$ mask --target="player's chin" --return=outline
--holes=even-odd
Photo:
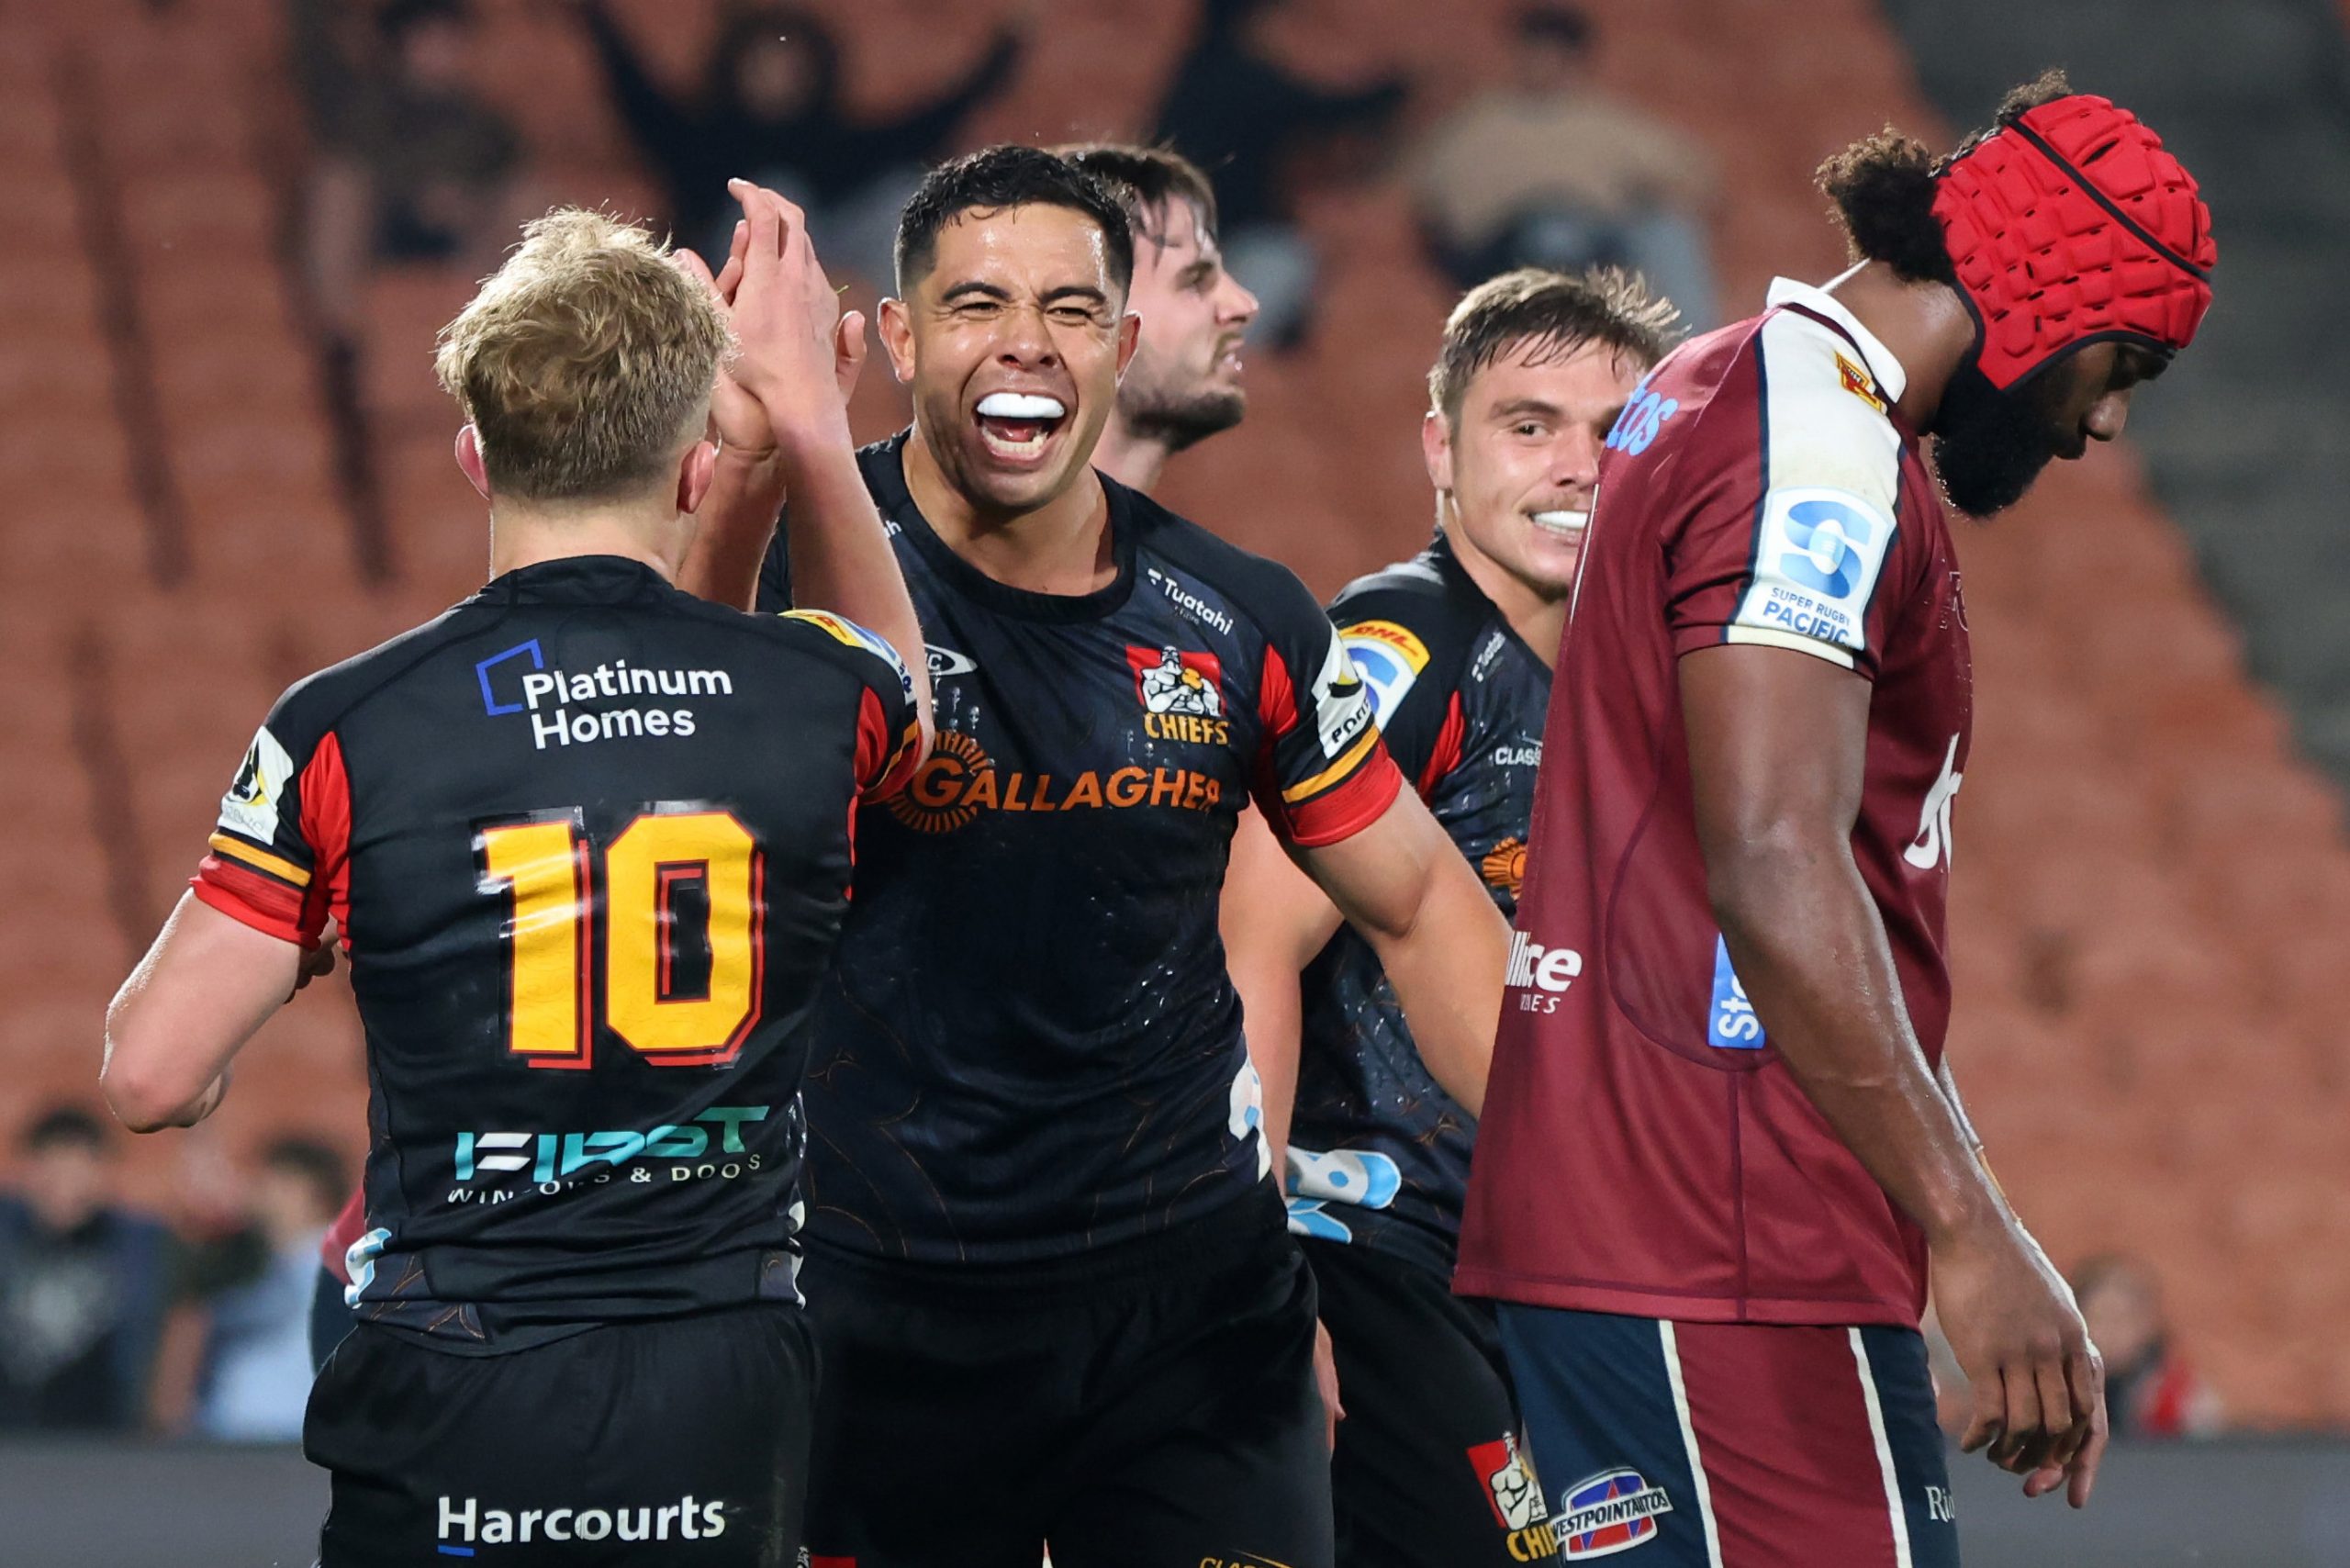
[[[1562,591],[1572,584],[1583,547],[1583,533],[1580,530],[1569,534],[1524,520],[1520,529],[1520,554],[1526,578]]]

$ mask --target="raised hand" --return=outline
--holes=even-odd
[[[861,313],[840,314],[839,300],[808,240],[804,212],[773,191],[737,179],[729,187],[745,209],[738,246],[711,285],[730,304],[740,352],[731,370],[734,382],[767,409],[778,441],[847,439],[846,400],[865,359],[865,321]]]

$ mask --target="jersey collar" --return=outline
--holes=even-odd
[[[1828,320],[1851,340],[1861,353],[1887,404],[1897,404],[1906,389],[1907,370],[1887,347],[1860,322],[1849,308],[1826,290],[1789,278],[1778,277],[1772,282],[1765,301],[1771,307],[1792,305]]]
[[[1132,493],[1104,475],[1102,478],[1116,575],[1102,588],[1084,595],[1045,594],[1019,588],[998,581],[967,561],[936,534],[912,498],[903,475],[904,448],[912,428],[867,450],[874,457],[865,469],[878,506],[900,529],[937,577],[964,597],[996,611],[1031,621],[1069,623],[1099,620],[1117,610],[1130,598],[1136,576],[1136,520]]]
[[[620,603],[677,590],[650,566],[625,556],[591,554],[550,559],[510,570],[489,581],[475,597],[480,599],[514,604],[556,602],[588,603]]]

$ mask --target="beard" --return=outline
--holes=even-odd
[[[1932,441],[1935,465],[1945,497],[1958,510],[1981,519],[2007,509],[2022,498],[2048,463],[2065,453],[2070,445],[2056,411],[2064,382],[2052,364],[2031,378],[2020,392],[2002,392],[1992,385],[1972,360],[1953,374],[1936,415]]]
[[[1164,445],[1169,453],[1180,453],[1201,441],[1237,425],[1245,416],[1246,396],[1240,389],[1200,385],[1180,387],[1136,378],[1131,373],[1119,393],[1118,411],[1133,435]]]

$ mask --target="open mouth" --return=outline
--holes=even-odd
[[[1550,510],[1528,514],[1536,527],[1550,535],[1569,542],[1580,540],[1588,525],[1589,514],[1587,510]]]
[[[973,414],[982,442],[990,455],[1011,465],[1030,463],[1041,458],[1051,438],[1068,419],[1066,406],[1058,399],[1048,396],[999,391],[981,398]]]

